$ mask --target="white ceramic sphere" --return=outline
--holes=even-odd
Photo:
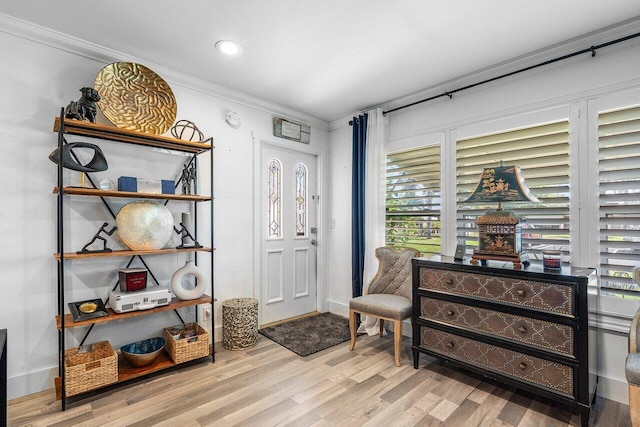
[[[116,217],[117,233],[122,242],[128,247],[133,250],[153,250],[162,248],[170,239],[174,231],[174,220],[171,211],[163,205],[153,201],[139,200],[128,203],[121,208]]]

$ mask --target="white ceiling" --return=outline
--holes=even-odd
[[[0,12],[139,58],[144,65],[156,64],[328,121],[417,92],[455,78],[636,17],[640,16],[640,0],[343,0],[101,0],[0,0]],[[235,40],[244,47],[241,57],[224,57],[214,49],[214,43],[221,39]]]

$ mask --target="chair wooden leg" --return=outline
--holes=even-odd
[[[384,319],[380,318],[378,319],[379,323],[379,336],[382,337],[384,333]]]
[[[349,313],[349,317],[350,339],[350,350],[353,350],[355,346],[356,342],[356,311],[354,310],[350,310]]]
[[[629,405],[631,424],[634,427],[640,427],[640,387],[635,385],[629,384]]]
[[[401,345],[402,335],[402,320],[394,320],[394,344],[395,362],[396,366],[400,366]]]

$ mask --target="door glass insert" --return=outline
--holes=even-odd
[[[295,168],[296,196],[296,214],[295,233],[296,237],[307,237],[307,169],[306,165],[302,163],[298,163]]]
[[[282,237],[281,231],[282,217],[282,164],[278,159],[274,158],[269,161],[268,168],[268,184],[267,188],[268,194],[268,238],[273,239]]]

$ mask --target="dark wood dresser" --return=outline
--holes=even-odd
[[[510,264],[488,262],[488,266],[475,266],[444,257],[413,259],[413,346],[414,368],[419,368],[419,353],[424,353],[491,378],[576,407],[581,411],[582,426],[587,426],[591,404],[595,395],[597,381],[596,328],[589,329],[589,315],[595,316],[598,299],[598,278],[595,269],[565,268],[556,273],[545,272],[541,267],[529,266],[522,270],[509,269]]]

